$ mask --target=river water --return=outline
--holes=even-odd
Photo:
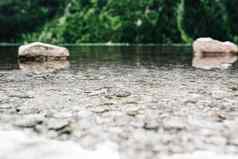
[[[189,46],[168,46],[156,45],[148,46],[144,45],[138,46],[133,46],[69,46],[70,51],[71,55],[70,57],[71,69],[77,69],[77,67],[84,65],[91,65],[114,64],[121,65],[140,66],[144,66],[148,67],[152,66],[161,66],[178,65],[191,66],[192,52],[192,48]],[[17,57],[18,47],[16,46],[2,46],[0,49],[0,69],[5,70],[18,69],[18,61]]]
[[[0,47],[0,132],[8,146],[0,142],[0,157],[14,159],[21,154],[24,159],[29,159],[33,152],[38,154],[39,158],[43,158],[47,154],[51,153],[49,159],[57,159],[65,150],[54,148],[56,143],[65,149],[63,145],[67,146],[69,141],[77,144],[87,150],[91,150],[108,142],[115,144],[121,158],[151,159],[155,158],[176,159],[183,158],[196,159],[205,157],[227,159],[238,157],[238,75],[236,63],[232,68],[225,70],[213,70],[209,71],[198,69],[192,67],[192,48],[188,46],[158,46],[69,46],[71,54],[69,61],[70,67],[65,69],[51,72],[38,73],[26,72],[20,69],[17,57],[17,47]],[[15,140],[13,131],[16,131],[17,136],[23,136],[22,140],[17,140],[17,144],[12,144]],[[33,142],[34,147],[28,152],[29,140]],[[36,140],[35,136],[43,138],[44,144]],[[48,152],[41,147],[49,147]],[[2,131],[11,131],[11,133],[2,133]],[[20,135],[19,131],[28,135]],[[33,135],[35,140],[30,140]]]

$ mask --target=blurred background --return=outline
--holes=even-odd
[[[167,44],[172,43],[191,43],[195,38],[207,36],[215,38],[219,40],[230,40],[238,43],[238,0],[0,0],[0,43],[20,43],[36,41],[48,42],[57,44],[62,43],[69,43],[73,44],[86,43],[105,43],[109,42],[116,43],[163,43]]]

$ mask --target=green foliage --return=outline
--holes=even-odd
[[[0,41],[12,41],[12,42],[16,41],[17,36],[21,35],[23,33],[33,31],[39,27],[54,16],[57,12],[57,9],[60,9],[60,5],[61,5],[66,2],[62,0],[25,0],[21,1],[17,0],[4,0],[0,1]]]
[[[199,37],[211,37],[215,38],[219,40],[231,40],[231,38],[229,32],[229,26],[227,26],[226,10],[222,0],[195,0],[197,1],[191,0],[183,0],[183,8],[181,25],[184,31],[190,38],[195,39]]]
[[[228,15],[228,24],[230,27],[230,31],[234,38],[234,41],[238,42],[238,10],[237,8],[238,4],[238,0],[224,0],[225,6],[226,6],[226,10]]]
[[[156,37],[157,41],[155,42],[164,43],[177,43],[181,42],[181,38],[179,30],[177,23],[177,19],[176,17],[178,16],[176,10],[177,12],[178,6],[178,2],[179,4],[180,0],[157,0],[158,5],[160,13],[159,20],[157,24],[158,29],[156,29],[157,37],[159,37],[159,41]],[[160,35],[162,36],[159,36]]]
[[[22,1],[16,0],[5,0],[0,2],[0,41],[16,42],[14,41],[23,42],[40,41],[54,43],[96,43],[100,42],[131,43],[189,43],[199,37],[212,37],[221,40],[229,40],[238,41],[238,12],[236,8],[238,4],[238,0],[145,0],[49,0],[26,0]]]
[[[122,0],[118,1],[112,0],[71,0],[66,9],[64,15],[60,19],[64,19],[63,25],[57,22],[51,22],[51,25],[47,25],[44,27],[39,35],[36,34],[26,35],[22,38],[27,41],[32,38],[34,41],[38,35],[39,39],[39,40],[48,41],[51,39],[54,42],[72,43],[93,42],[110,42],[133,43],[163,43],[180,42],[181,40],[176,20],[176,12],[178,0],[169,1],[167,0],[139,0],[135,1],[127,0]]]

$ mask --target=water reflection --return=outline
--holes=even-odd
[[[119,65],[142,66],[148,67],[153,66],[180,66],[191,66],[192,60],[192,48],[188,46],[160,46],[154,45],[156,46],[78,46],[68,47],[71,53],[70,57],[70,61],[71,69],[77,69],[82,66],[91,65],[117,64]],[[18,64],[17,53],[18,47],[0,47],[0,70],[5,70],[16,69],[20,68],[27,71],[27,70],[32,69],[34,70],[39,69],[39,66],[42,65],[41,71],[44,71],[46,69],[52,69],[53,65],[57,68],[64,68],[69,66],[69,62],[57,63],[45,63],[43,66],[42,63],[35,63],[33,66],[33,63],[24,63]]]
[[[0,70],[8,70],[17,69],[19,68],[18,64],[17,55],[17,47],[15,46],[11,47],[13,46],[6,47],[8,46],[5,47],[1,46],[0,49]]]
[[[192,56],[192,48],[186,46],[182,47],[172,46],[133,46],[96,46],[92,47],[74,47],[70,48],[71,52],[71,56],[70,59],[71,63],[71,67],[74,69],[83,65],[93,64],[97,65],[108,64],[117,64],[122,65],[139,66],[143,66],[147,67],[152,66],[159,66],[178,65],[182,65],[191,66]]]
[[[230,54],[226,55],[224,55],[220,54],[222,55],[218,55],[203,57],[194,57],[193,60],[192,65],[197,68],[206,69],[204,70],[217,69],[226,69],[232,66],[233,63],[237,61],[238,57],[235,55]]]
[[[19,62],[19,67],[22,71],[36,73],[43,73],[52,72],[65,69],[70,67],[70,65],[69,61],[65,60],[56,61],[54,60],[52,61],[36,62],[37,61],[31,62]]]

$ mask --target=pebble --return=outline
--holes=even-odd
[[[26,115],[28,116],[23,116],[22,118],[17,120],[14,124],[15,126],[25,128],[32,128],[39,124],[42,124],[44,120],[44,117],[40,115]]]
[[[232,74],[228,71],[206,71],[193,69],[181,67],[155,67],[151,70],[145,66],[141,67],[128,66],[122,67],[107,65],[102,71],[98,65],[88,66],[88,64],[73,71],[69,70],[47,74],[22,74],[19,70],[5,73],[1,78],[0,89],[0,129],[4,124],[10,127],[13,125],[22,131],[28,131],[37,135],[52,138],[59,140],[68,140],[62,143],[74,141],[81,145],[85,145],[91,149],[104,140],[112,140],[118,144],[120,149],[120,155],[124,156],[131,155],[125,158],[151,159],[160,158],[164,153],[168,158],[179,154],[191,157],[196,151],[201,150],[208,152],[218,152],[222,154],[231,154],[237,152],[238,143],[237,112],[238,98],[236,88],[230,88],[230,81],[237,81],[237,74],[235,69]],[[64,150],[70,151],[70,146]],[[26,141],[30,136],[22,139]],[[8,106],[11,106],[10,110],[15,110],[10,112]],[[50,149],[50,146],[45,145],[45,147]],[[21,112],[15,112],[17,108]],[[17,143],[12,140],[13,145]]]
[[[185,129],[187,125],[185,120],[183,120],[177,117],[172,118],[174,117],[167,119],[166,118],[163,122],[163,124],[164,128],[169,130],[172,129],[181,130]]]
[[[11,109],[13,107],[7,104],[0,104],[0,110],[3,109]]]
[[[96,106],[92,111],[92,112],[99,113],[105,113],[110,111],[110,108],[106,106]]]
[[[148,120],[146,121],[145,121],[144,125],[144,129],[149,130],[158,130],[159,126],[159,123],[155,120]]]
[[[63,129],[64,129],[70,125],[70,122],[66,120],[48,119],[47,122],[47,126],[49,130],[52,130],[59,131]]]
[[[127,116],[128,115],[134,117],[139,113],[139,109],[141,109],[136,106],[128,106],[126,109]]]

